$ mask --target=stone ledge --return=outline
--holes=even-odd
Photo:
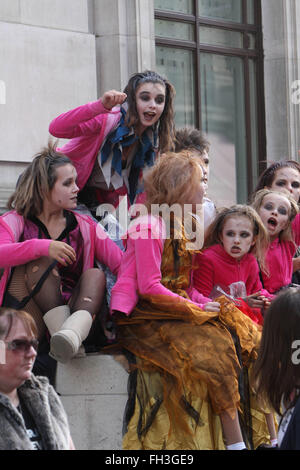
[[[114,396],[106,395],[89,396],[64,396],[60,397],[68,417],[71,434],[76,450],[122,450],[122,432],[124,411],[127,399],[127,395]]]
[[[123,394],[127,396],[127,386],[128,374],[123,367],[113,356],[98,354],[89,354],[85,357],[75,358],[66,364],[58,364],[57,370],[56,385],[57,392],[61,395],[92,395],[115,394],[119,395]]]

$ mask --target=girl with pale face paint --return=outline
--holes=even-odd
[[[142,202],[144,170],[152,166],[159,152],[163,153],[172,149],[174,140],[174,117],[173,102],[175,94],[175,89],[167,79],[152,70],[133,74],[123,92],[112,89],[104,93],[99,100],[79,107],[61,115],[51,122],[49,130],[52,135],[72,140],[59,150],[71,159],[78,173],[79,201],[87,206],[96,218],[96,207],[103,203],[110,204],[115,208],[119,205],[120,199],[127,195],[129,206],[137,200]]]
[[[293,264],[293,259],[297,247],[294,240],[292,223],[298,213],[298,206],[294,199],[287,193],[274,191],[267,189],[262,189],[256,193],[252,206],[254,207],[260,216],[263,223],[268,232],[270,241],[266,257],[269,274],[262,272],[262,281],[265,288],[271,293],[275,293],[284,288],[290,286],[292,282]]]
[[[288,193],[299,205],[300,199],[300,164],[294,160],[282,160],[272,164],[261,174],[255,192],[256,192],[262,189],[270,189],[281,192]],[[297,214],[292,224],[294,239],[298,247],[297,251],[293,260],[293,274],[292,279],[293,283],[300,284],[300,240],[300,214]]]

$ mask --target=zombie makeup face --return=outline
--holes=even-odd
[[[271,240],[273,240],[278,237],[281,231],[285,229],[289,221],[290,209],[291,211],[289,200],[281,194],[273,193],[275,194],[267,194],[264,198],[261,206],[258,212],[262,220],[262,221],[269,233]]]
[[[244,216],[234,216],[234,215],[227,218],[224,224],[221,234],[220,238],[223,245],[225,251],[232,257],[238,260],[242,259],[243,256],[250,251],[255,242],[253,231],[253,223],[248,217]]]
[[[166,93],[165,86],[159,83],[146,82],[139,86],[136,92],[136,106],[139,119],[139,122],[137,126],[137,131],[140,135],[148,127],[152,126],[158,121],[162,114],[165,106]]]

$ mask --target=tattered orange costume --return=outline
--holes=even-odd
[[[248,369],[256,358],[261,334],[260,327],[236,308],[234,304],[224,297],[218,299],[221,305],[220,313],[208,312],[185,300],[179,301],[168,296],[140,296],[138,304],[129,317],[119,313],[116,316],[120,344],[135,356],[136,362],[130,377],[130,396],[126,412],[127,426],[122,448],[130,450],[137,449],[224,449],[219,415],[222,412],[233,413],[237,407],[240,411],[247,435],[246,439],[256,447],[263,442],[268,442],[268,433],[264,415],[256,404],[256,400],[247,383]],[[186,250],[186,238],[176,239],[165,240],[161,268],[163,285],[183,297],[188,298],[185,290],[189,285],[192,266],[193,252]],[[239,381],[242,388],[244,397],[240,401]]]

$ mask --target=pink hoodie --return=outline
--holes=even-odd
[[[5,290],[10,274],[11,268],[15,266],[24,264],[32,260],[37,259],[42,256],[49,256],[49,246],[52,240],[44,239],[35,239],[19,242],[24,226],[24,219],[14,211],[10,211],[0,217],[0,268],[5,268],[0,281],[0,304],[2,303]],[[120,266],[123,253],[115,243],[109,238],[100,225],[95,223],[89,216],[82,215],[74,212],[76,218],[84,241],[84,249],[83,254],[84,258],[83,265],[83,271],[88,269],[94,267],[94,263],[95,257],[102,263],[108,267],[116,275]]]
[[[292,282],[293,266],[293,262],[292,260],[296,251],[296,244],[290,241],[281,241],[277,238],[271,243],[266,256],[267,265],[270,273],[270,277],[262,273],[263,284],[265,289],[266,289],[271,293],[275,293],[276,291]]]
[[[222,245],[217,244],[208,248],[201,253],[196,255],[196,264],[198,267],[193,274],[194,284],[195,288],[205,296],[209,296],[212,290],[215,286],[219,286],[224,289],[233,283],[240,281],[245,283],[247,295],[250,295],[259,291],[268,298],[272,297],[267,291],[263,289],[259,276],[259,267],[256,258],[250,253],[247,254],[239,261],[230,256],[224,249]]]
[[[151,216],[144,216],[136,219],[128,231],[125,243],[126,247],[119,272],[117,281],[112,289],[111,296],[111,303],[110,307],[111,311],[120,311],[129,315],[136,305],[138,301],[138,294],[161,295],[165,295],[177,298],[179,301],[184,298],[164,287],[161,281],[162,277],[160,269],[166,232],[162,219]],[[212,299],[207,298],[200,294],[197,290],[190,286],[187,292],[192,302],[197,304],[201,308]]]
[[[49,127],[49,133],[58,138],[71,139],[70,141],[58,150],[68,156],[73,163],[77,171],[77,183],[81,191],[83,189],[93,169],[95,161],[101,147],[104,142],[106,137],[112,130],[116,128],[120,120],[120,107],[115,107],[111,110],[106,109],[100,100],[86,104],[64,113],[52,120]]]

